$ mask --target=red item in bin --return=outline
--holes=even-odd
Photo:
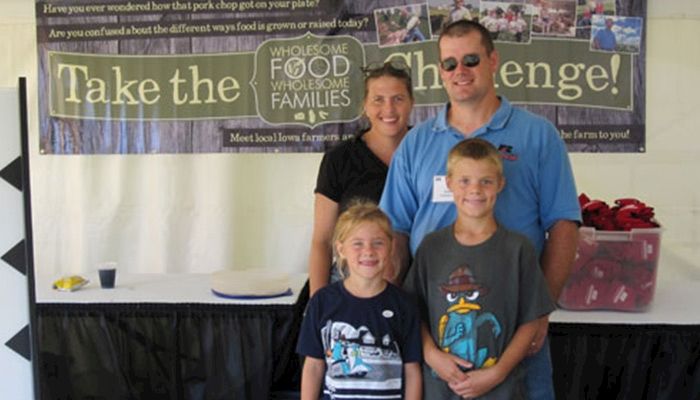
[[[587,238],[583,238],[579,241],[577,250],[576,257],[571,273],[574,274],[576,273],[585,265],[597,254],[599,246],[598,242],[594,240],[587,240]]]
[[[630,277],[631,278],[632,286],[636,291],[637,295],[637,301],[641,306],[647,305],[652,301],[655,284],[655,277],[653,272],[643,265],[636,267]]]
[[[562,303],[570,306],[566,308],[577,309],[591,309],[602,308],[607,304],[607,300],[609,288],[607,283],[603,281],[598,281],[590,278],[586,279],[585,278],[580,281],[567,285],[559,300]]]
[[[604,281],[590,279],[582,281],[582,285],[584,292],[584,303],[591,308],[602,308],[607,305],[610,294],[610,285]]]
[[[575,260],[570,277],[559,299],[559,303],[563,308],[575,310],[590,310],[594,309],[628,311],[640,311],[652,301],[655,285],[656,271],[660,248],[660,231],[656,229],[643,230],[647,228],[658,228],[659,224],[654,219],[653,208],[635,198],[623,198],[616,200],[613,207],[600,200],[592,200],[582,193],[579,198],[582,211],[583,223]]]
[[[611,302],[610,307],[616,309],[627,311],[634,311],[637,307],[636,301],[637,299],[637,293],[625,283],[621,281],[614,281],[610,286],[609,299]]]
[[[590,226],[600,230],[629,230],[637,228],[650,228],[659,227],[658,223],[654,219],[654,214],[653,209],[637,199],[631,198],[624,198],[615,200],[615,206],[611,207],[603,201],[599,200],[591,200],[585,193],[579,194],[579,203],[581,207],[583,224],[585,226]]]
[[[643,254],[642,259],[646,262],[651,261],[658,260],[660,249],[660,235],[657,233],[644,233],[638,232],[635,234],[635,238],[643,242],[643,245],[640,250]]]
[[[601,279],[609,281],[619,278],[622,274],[622,266],[617,262],[603,258],[597,258],[592,260],[586,265],[586,269],[588,270],[591,277],[595,279]]]
[[[619,261],[642,262],[646,261],[648,257],[645,251],[643,242],[634,242],[630,243],[626,242],[609,242],[602,244],[605,246],[610,258]]]

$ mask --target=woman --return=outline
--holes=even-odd
[[[320,288],[328,284],[331,280],[332,252],[332,235],[338,215],[347,207],[350,201],[357,198],[368,199],[378,203],[382,192],[389,165],[394,152],[407,132],[410,114],[413,106],[412,82],[408,68],[392,62],[387,62],[377,67],[365,69],[365,94],[363,102],[364,113],[370,124],[369,129],[359,132],[356,137],[341,143],[326,153],[320,165],[315,192],[314,221],[309,264],[309,287],[311,296]],[[392,277],[392,271],[388,271],[386,276]]]

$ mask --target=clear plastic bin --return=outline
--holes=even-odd
[[[634,229],[630,231],[599,231],[591,227],[581,227],[579,231],[580,235],[576,258],[569,278],[558,301],[559,307],[570,310],[608,310],[637,312],[644,311],[651,302],[654,295],[660,248],[661,228]]]

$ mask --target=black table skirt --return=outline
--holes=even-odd
[[[276,390],[297,390],[300,377],[300,361],[295,351],[299,328],[308,293],[306,288],[295,305],[258,306],[144,303],[132,304],[36,304],[37,322],[40,399],[247,399],[256,400],[270,398]]]
[[[570,400],[586,399],[673,400],[700,400],[700,325],[626,325],[554,323],[549,326],[556,395],[557,399]]]
[[[296,305],[254,306],[186,304],[36,304],[40,399],[215,399],[258,400],[278,397],[274,393],[295,393],[299,389],[301,361],[294,351],[304,307],[309,296],[306,287]],[[624,325],[552,323],[549,328],[557,399],[700,400],[700,326],[664,325]]]

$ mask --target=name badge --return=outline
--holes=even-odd
[[[436,203],[443,202],[453,202],[453,195],[447,186],[446,181],[446,177],[437,175],[433,179],[432,202]]]

